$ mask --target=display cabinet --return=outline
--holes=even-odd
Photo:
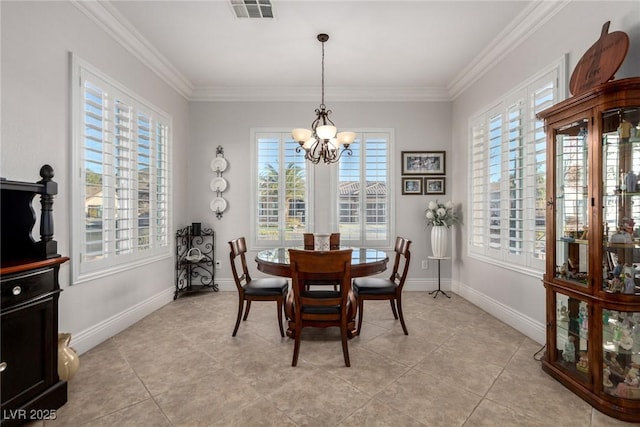
[[[219,287],[214,281],[215,275],[215,234],[213,230],[209,228],[201,228],[200,223],[195,223],[176,232],[176,278],[174,300],[183,292],[190,292],[204,290],[209,290],[218,291]]]
[[[627,421],[640,422],[640,187],[638,180],[640,173],[640,78],[630,78],[605,83],[585,91],[541,112],[537,117],[544,119],[547,136],[547,182],[546,269],[543,281],[546,288],[547,310],[547,350],[542,363],[543,369],[603,413]]]

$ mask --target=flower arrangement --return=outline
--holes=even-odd
[[[430,201],[426,210],[425,215],[427,219],[427,225],[438,226],[444,226],[449,227],[458,221],[454,208],[454,204],[450,201],[443,203],[439,202],[437,201]]]

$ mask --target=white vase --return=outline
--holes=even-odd
[[[447,249],[447,226],[433,226],[431,232],[431,244],[433,256],[437,258],[441,258],[446,257]]]

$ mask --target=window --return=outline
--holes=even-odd
[[[73,56],[73,98],[74,167],[73,210],[73,283],[170,255],[169,244],[170,187],[169,150],[170,118],[152,106],[78,58]]]
[[[537,270],[544,269],[545,249],[546,139],[543,127],[544,123],[535,117],[538,112],[560,101],[564,93],[565,67],[563,58],[498,101],[491,107],[473,117],[470,121],[469,135],[470,145],[470,177],[469,202],[471,219],[468,245],[470,255],[511,267],[516,266]]]
[[[355,142],[350,147],[353,152],[352,156],[343,155],[339,161],[336,198],[337,202],[336,210],[338,229],[341,235],[341,244],[346,245],[386,248],[391,246],[395,238],[391,212],[392,201],[389,189],[392,173],[391,145],[392,131],[358,133]]]
[[[254,152],[252,156],[255,162],[255,167],[251,168],[254,175],[252,180],[255,184],[252,210],[254,217],[252,222],[258,227],[252,227],[253,241],[257,247],[299,246],[302,241],[302,234],[306,231],[311,220],[312,206],[310,205],[312,198],[307,197],[311,192],[309,164],[304,158],[304,152],[297,152],[298,143],[292,139],[290,132],[270,131],[252,131],[252,137]]]
[[[301,246],[303,239],[301,234],[313,229],[314,218],[313,199],[313,167],[324,168],[334,168],[333,185],[320,188],[335,204],[332,210],[331,220],[341,234],[341,245],[389,248],[394,241],[391,213],[392,200],[388,187],[392,174],[391,141],[392,131],[360,132],[351,146],[352,156],[344,155],[336,165],[313,165],[304,159],[304,151],[296,152],[299,144],[293,140],[289,130],[252,130],[253,167],[252,222],[258,226],[252,229],[252,242],[257,247]]]

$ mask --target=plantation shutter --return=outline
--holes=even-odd
[[[510,267],[517,264],[527,268],[544,269],[546,232],[545,222],[546,206],[546,136],[544,130],[544,123],[536,118],[536,114],[559,101],[564,87],[561,77],[565,59],[563,58],[518,88],[511,91],[491,107],[473,117],[469,124],[469,147],[470,169],[469,197],[471,214],[468,246],[470,254],[493,259]],[[579,146],[573,155],[578,156]]]
[[[270,246],[293,246],[302,241],[302,233],[306,231],[309,218],[309,185],[307,163],[304,158],[304,154],[295,150],[300,145],[294,141],[288,133],[280,132],[256,132],[255,137],[255,148],[256,176],[254,208],[256,222],[255,241],[257,245]]]
[[[376,247],[384,247],[391,244],[391,226],[389,213],[390,197],[388,190],[390,172],[389,168],[390,134],[381,132],[359,132],[350,148],[354,151],[351,156],[343,155],[339,161],[337,187],[337,220],[342,244]]]
[[[104,76],[79,59],[74,58],[74,71],[78,77],[78,85],[74,92],[74,165],[78,171],[73,193],[74,206],[73,213],[74,236],[73,255],[79,262],[73,265],[73,283],[103,274],[117,267],[140,262],[148,258],[168,255],[170,202],[169,119]]]

